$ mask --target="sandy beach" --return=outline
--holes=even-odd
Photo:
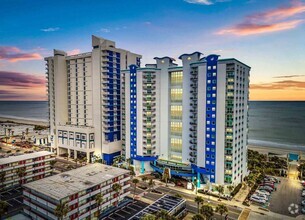
[[[8,121],[21,124],[36,125],[44,126],[48,126],[48,122],[43,120],[29,119],[14,117],[16,118],[4,117],[0,117],[0,122],[4,122]]]
[[[258,146],[250,145],[249,144],[248,149],[252,150],[257,151],[260,153],[267,154],[269,153],[281,155],[286,155],[290,153],[293,153],[298,154],[303,158],[305,158],[305,151],[303,150],[296,149],[292,148],[281,148],[277,147],[263,146]]]

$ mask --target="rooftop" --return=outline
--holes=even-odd
[[[123,169],[110,166],[98,163],[96,163],[85,166],[59,174],[36,181],[23,185],[26,188],[28,188],[55,199],[56,200],[60,200],[74,194],[104,182],[112,179],[117,176],[125,174],[129,174],[129,171]]]
[[[38,151],[40,152],[36,152],[27,154],[25,154],[17,156],[12,156],[5,158],[1,158],[0,161],[0,165],[7,164],[19,161],[26,160],[43,156],[53,155],[53,153],[46,151]]]

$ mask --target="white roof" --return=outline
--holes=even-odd
[[[6,158],[1,158],[0,161],[0,165],[7,164],[24,160],[26,160],[43,156],[54,155],[53,153],[46,151],[40,151],[38,152],[31,153],[15,156],[10,156]]]
[[[31,189],[47,196],[55,199],[60,200],[74,194],[87,189],[94,186],[102,183],[113,178],[124,174],[128,174],[130,171],[123,169],[110,166],[98,163],[94,163],[72,170],[36,181],[23,185],[25,187]]]

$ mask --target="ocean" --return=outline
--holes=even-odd
[[[251,101],[249,105],[249,144],[253,145],[283,148],[288,148],[305,150],[305,102],[283,101]],[[0,101],[0,116],[5,117],[26,118],[30,119],[47,121],[48,115],[48,106],[46,101]]]

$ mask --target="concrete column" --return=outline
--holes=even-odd
[[[90,152],[87,152],[86,154],[87,160],[88,164],[90,160]]]
[[[77,159],[77,152],[78,151],[74,150],[74,159]]]
[[[197,172],[197,188],[200,188],[200,174],[201,173]]]
[[[140,169],[141,174],[144,174],[144,161],[141,161],[141,171]]]
[[[70,159],[71,150],[68,148],[68,159]]]

